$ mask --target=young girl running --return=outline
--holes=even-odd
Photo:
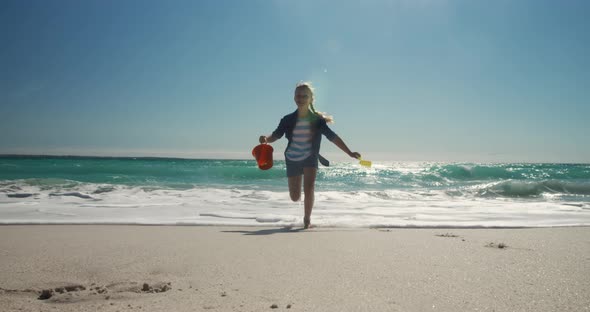
[[[283,117],[275,131],[269,136],[262,135],[259,139],[259,143],[271,143],[279,139],[285,134],[288,140],[288,144],[285,153],[290,198],[294,201],[299,201],[301,196],[302,175],[303,175],[304,201],[304,229],[310,228],[310,218],[314,202],[314,193],[315,183],[318,166],[318,159],[323,165],[329,163],[319,153],[322,134],[351,157],[356,159],[362,157],[358,152],[351,152],[342,139],[326,125],[333,122],[333,118],[317,111],[314,107],[314,89],[310,83],[298,83],[295,89],[294,100],[297,106],[296,111]]]

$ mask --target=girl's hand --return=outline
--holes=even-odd
[[[261,144],[268,143],[267,141],[267,137],[263,135],[259,137],[259,141]]]
[[[361,154],[357,152],[352,152],[348,155],[351,157],[357,159],[361,158]]]

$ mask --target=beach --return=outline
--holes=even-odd
[[[312,229],[268,227],[78,225],[7,225],[0,227],[0,301],[3,311],[271,311],[276,310],[303,311],[588,311],[590,307],[590,227],[464,229],[444,228],[346,228],[317,227]]]
[[[590,1],[437,1],[433,0],[325,1],[7,1],[1,4],[0,123],[0,312],[246,311],[547,312],[590,312],[590,109],[588,91],[590,84]]]

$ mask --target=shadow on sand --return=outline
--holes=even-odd
[[[267,235],[285,233],[294,233],[305,232],[306,230],[302,228],[284,227],[283,228],[279,228],[265,229],[250,231],[241,230],[221,231],[224,233],[240,233],[244,235]]]

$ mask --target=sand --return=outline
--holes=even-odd
[[[23,226],[0,226],[0,311],[338,311],[590,311],[590,227],[521,229],[384,229],[316,228],[309,230],[241,227],[58,225],[49,226],[27,225]]]

